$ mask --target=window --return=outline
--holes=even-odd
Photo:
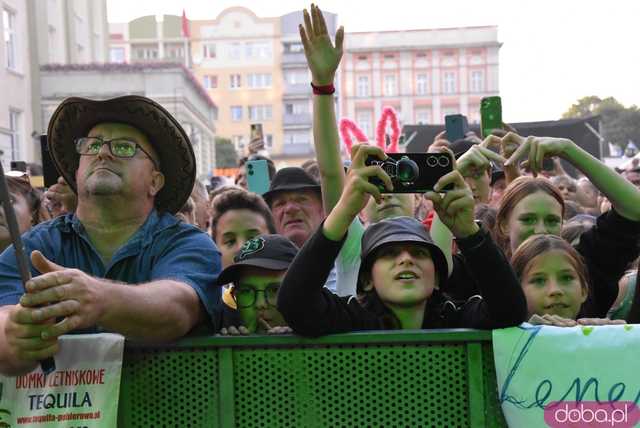
[[[286,103],[285,106],[285,113],[288,114],[306,114],[310,113],[309,106],[308,102],[304,102]]]
[[[284,133],[284,144],[301,145],[306,145],[310,143],[309,133],[295,132],[291,133]]]
[[[20,160],[20,141],[21,137],[20,130],[20,125],[21,113],[17,111],[10,110],[9,115],[9,124],[11,144],[11,160]]]
[[[443,83],[443,93],[448,94],[452,94],[456,92],[456,74],[453,72],[444,72]]]
[[[229,53],[229,57],[232,59],[240,59],[242,54],[242,45],[239,43],[232,43],[230,46]]]
[[[134,58],[140,60],[152,60],[158,58],[158,50],[156,46],[150,46],[138,47],[134,48]]]
[[[110,62],[115,63],[124,63],[125,61],[125,49],[122,47],[112,47],[109,52],[110,56]]]
[[[230,75],[230,88],[232,89],[236,89],[241,87],[241,75],[239,74],[234,74]]]
[[[214,89],[218,87],[218,80],[216,75],[207,75],[203,76],[203,86],[207,89]]]
[[[384,92],[386,96],[393,96],[397,95],[397,85],[396,76],[394,75],[385,75],[384,80],[384,85],[385,87]]]
[[[477,70],[476,71],[472,71],[470,79],[470,91],[475,93],[484,92],[484,75],[483,71]]]
[[[240,135],[233,135],[232,137],[232,141],[234,145],[238,151],[243,151],[245,147],[245,141],[244,136]]]
[[[309,76],[309,72],[305,69],[306,70],[289,70],[285,72],[285,79],[288,84],[293,85],[305,84],[308,85],[310,80]]]
[[[365,135],[370,136],[372,135],[372,117],[373,115],[371,109],[362,110],[356,111],[356,120],[358,125]]]
[[[205,43],[203,46],[203,57],[206,58],[216,58],[216,44],[214,43]]]
[[[13,70],[18,70],[18,60],[17,56],[18,52],[17,48],[16,31],[16,14],[6,9],[3,9],[2,13],[3,35],[5,55],[5,62],[6,68]]]
[[[249,106],[248,111],[249,115],[249,119],[253,121],[266,121],[272,119],[272,105],[252,105],[254,106]]]
[[[292,53],[296,53],[303,52],[303,45],[300,43],[291,43],[293,44],[289,44],[287,48],[287,52]]]
[[[429,108],[420,107],[415,109],[416,123],[419,124],[426,124],[430,123],[431,119],[431,109]]]
[[[242,106],[232,106],[230,107],[231,113],[231,117],[232,121],[241,121],[242,119]]]
[[[247,75],[247,86],[250,88],[270,88],[272,85],[272,75],[269,73],[253,73]]]
[[[365,97],[369,96],[369,76],[359,76],[357,82],[357,96],[360,97]]]
[[[418,74],[416,77],[416,91],[417,95],[424,95],[428,94],[429,90],[428,74]]]
[[[171,59],[180,59],[184,58],[184,48],[183,46],[171,45],[167,45],[165,49],[165,57]]]
[[[273,135],[271,134],[266,134],[265,139],[265,148],[270,149],[273,147]]]
[[[271,58],[272,54],[271,46],[269,43],[261,42],[248,42],[245,46],[245,54],[247,58],[257,58],[266,59]]]

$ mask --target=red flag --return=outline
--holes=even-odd
[[[190,37],[189,21],[187,19],[185,10],[183,8],[182,17],[182,36],[185,37]]]

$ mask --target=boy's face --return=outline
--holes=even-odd
[[[250,333],[264,334],[268,331],[269,327],[286,326],[284,319],[276,307],[278,291],[286,270],[276,271],[248,266],[243,268],[233,291],[239,313],[244,325]]]

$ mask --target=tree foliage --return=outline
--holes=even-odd
[[[230,139],[218,137],[215,138],[216,164],[217,168],[233,168],[237,166],[238,157],[234,146]]]
[[[603,99],[594,95],[581,98],[574,103],[562,116],[564,118],[579,118],[594,115],[600,115],[602,119],[602,135],[605,140],[621,146],[623,149],[628,144],[629,140],[640,143],[640,109],[634,105],[626,107],[612,97],[608,97]]]

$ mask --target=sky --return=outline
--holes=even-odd
[[[503,45],[500,51],[499,81],[503,110],[503,117],[506,122],[516,122],[558,119],[580,97],[594,95],[602,97],[613,96],[626,106],[640,105],[640,0],[535,0],[449,0],[436,2],[431,0],[322,0],[317,3],[321,9],[338,14],[339,24],[344,26],[346,32],[420,29],[486,25],[498,25],[498,39]],[[223,10],[232,6],[245,6],[261,17],[274,17],[307,7],[309,3],[301,0],[180,0],[107,0],[108,22],[126,22],[141,16],[168,14],[181,15],[184,8],[189,19],[214,19]]]

